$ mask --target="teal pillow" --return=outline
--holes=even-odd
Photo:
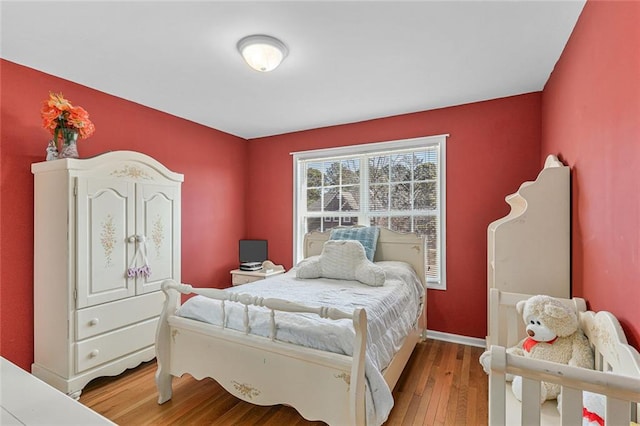
[[[378,239],[380,231],[378,227],[349,227],[347,228],[337,228],[332,230],[330,238],[332,240],[355,240],[360,242],[364,246],[366,257],[371,261],[373,261],[375,254]]]

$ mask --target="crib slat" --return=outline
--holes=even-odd
[[[561,424],[564,426],[572,426],[582,424],[582,391],[564,386],[562,388],[562,397],[560,398]]]
[[[520,339],[517,325],[512,327],[508,327],[507,333],[508,333],[507,337],[508,347],[516,345]],[[507,319],[507,324],[520,325],[521,321],[517,312],[515,309],[510,309],[506,311]]]
[[[522,418],[522,425],[540,425],[540,381],[535,380],[522,377]]]
[[[489,424],[496,426],[505,426],[506,422],[506,407],[505,380],[506,378],[504,374],[493,372],[489,380],[489,393],[491,396],[489,399]]]
[[[506,377],[504,373],[506,364],[506,351],[504,347],[498,346],[491,346],[491,365],[492,371],[489,377],[489,425],[496,426],[505,426],[506,422]]]
[[[605,415],[605,425],[628,425],[630,421],[630,417],[631,409],[629,402],[617,399],[611,397],[607,397]]]

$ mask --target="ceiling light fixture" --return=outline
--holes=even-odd
[[[278,67],[287,55],[288,51],[287,47],[279,40],[273,37],[265,35],[252,35],[243,38],[238,42],[237,47],[240,53],[249,66],[255,70],[262,72],[268,72]]]

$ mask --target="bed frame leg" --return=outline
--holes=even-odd
[[[165,301],[162,312],[160,316],[156,333],[156,359],[158,367],[155,376],[156,385],[159,395],[158,400],[158,404],[162,404],[172,398],[172,383],[173,377],[170,373],[170,330],[168,322],[168,317],[175,312],[178,306],[178,301],[179,293],[168,286],[177,284],[171,280],[165,280],[162,285],[162,290],[165,294]]]
[[[351,423],[355,426],[364,426],[366,422],[365,391],[365,356],[367,333],[367,317],[365,309],[359,308],[354,311],[353,319],[353,323],[356,334],[355,335],[353,354],[350,389]]]
[[[158,404],[162,404],[167,401],[171,399],[172,395],[172,384],[173,376],[167,373],[161,372],[162,368],[159,367],[156,373],[155,378],[157,388],[159,395],[158,400]]]

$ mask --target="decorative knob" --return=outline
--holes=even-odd
[[[135,243],[136,241],[136,236],[131,236],[128,238],[128,242],[131,243]]]
[[[92,358],[96,358],[98,356],[99,352],[99,350],[97,349],[95,349],[89,353],[89,357]]]
[[[99,321],[99,319],[98,318],[94,318],[90,320],[89,323],[90,326],[94,326],[98,325]]]

